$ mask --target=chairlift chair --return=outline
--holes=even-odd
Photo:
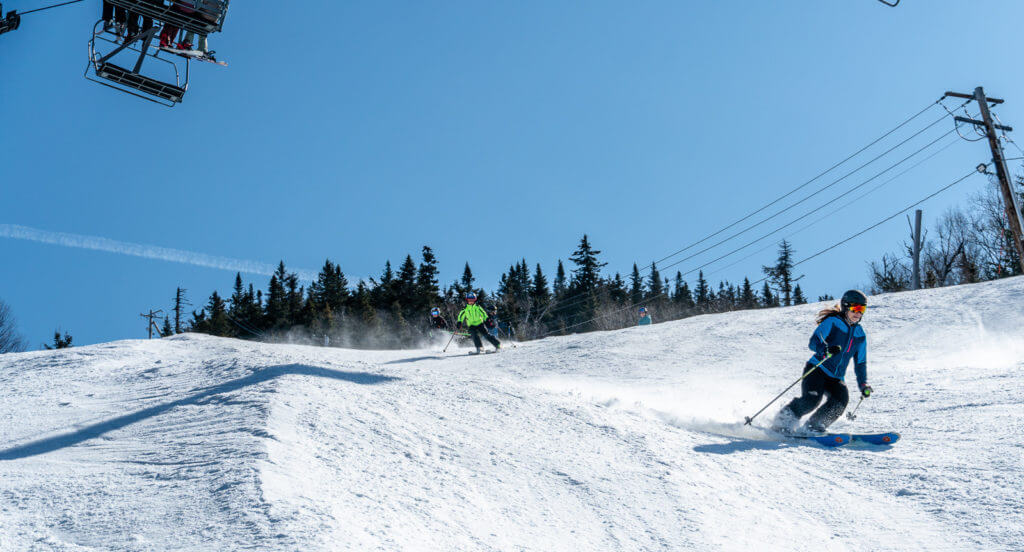
[[[89,61],[84,74],[86,79],[159,104],[171,107],[181,102],[188,86],[189,74],[189,58],[171,59],[158,56],[162,50],[156,49],[150,50],[154,38],[159,32],[159,27],[151,27],[121,44],[117,42],[117,35],[108,30],[104,30],[104,23],[101,19],[94,27],[93,35],[89,42]],[[147,57],[162,63],[168,77],[173,73],[173,83],[150,76],[152,72],[142,73],[143,65]],[[129,69],[113,63],[111,59],[125,51],[138,54],[133,67]],[[97,48],[98,43],[104,51],[107,45],[113,49],[105,53]],[[184,63],[184,80],[178,66]]]
[[[124,8],[131,12],[203,36],[221,31],[230,0],[107,0],[114,6]]]

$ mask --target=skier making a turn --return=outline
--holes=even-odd
[[[815,353],[804,367],[804,376],[801,383],[801,396],[794,399],[777,414],[772,425],[773,430],[785,433],[793,433],[800,418],[817,409],[806,422],[803,430],[821,433],[842,415],[850,399],[844,380],[847,367],[851,359],[855,362],[855,373],[862,398],[871,396],[872,388],[867,384],[866,361],[866,334],[860,323],[866,310],[867,296],[858,290],[850,290],[844,293],[838,306],[818,312],[818,326],[810,338],[809,347]],[[824,395],[828,395],[825,404],[818,408]]]
[[[482,343],[480,337],[481,335],[485,338],[494,346],[496,351],[500,349],[500,341],[489,333],[484,324],[488,317],[484,309],[476,304],[477,297],[475,293],[471,291],[465,295],[467,305],[459,314],[457,320],[457,325],[460,329],[466,326],[472,338],[478,354],[482,351]]]

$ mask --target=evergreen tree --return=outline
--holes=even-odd
[[[468,262],[465,265],[463,274],[457,289],[461,297],[463,297],[470,291],[474,290],[473,286],[475,280],[472,271]]]
[[[710,309],[710,304],[713,296],[701,269],[698,276],[697,286],[694,292],[694,296],[696,307],[706,312]]]
[[[559,259],[557,264],[556,275],[553,284],[553,291],[555,299],[559,300],[563,299],[567,291],[567,279],[565,270],[561,259]]]
[[[636,305],[643,302],[644,290],[643,280],[636,264],[634,262],[632,269],[630,284],[631,284],[630,291],[630,300],[632,304]]]
[[[739,303],[742,309],[751,309],[757,307],[757,300],[756,295],[752,288],[749,278],[744,277],[744,282],[739,293]]]
[[[647,298],[648,301],[655,301],[661,299],[665,289],[662,282],[660,274],[658,271],[654,262],[651,262],[651,272],[649,276],[649,294]]]
[[[597,289],[600,279],[600,269],[607,264],[598,261],[597,257],[601,252],[592,248],[585,233],[577,249],[569,259],[577,266],[573,271],[573,278],[571,285],[578,294],[593,294]]]
[[[165,315],[163,324],[161,330],[161,337],[167,337],[175,334],[172,327],[171,328],[170,318]]]
[[[418,269],[416,285],[419,298],[419,303],[416,308],[424,310],[439,302],[439,288],[437,260],[431,248],[427,246],[423,246],[421,255],[422,259]]]
[[[50,350],[68,348],[72,348],[72,336],[66,332],[62,334],[60,330],[55,330],[54,335],[53,346],[44,344],[45,349]]]
[[[770,285],[766,280],[761,294],[761,303],[763,307],[768,308],[778,306],[778,299],[773,293]]]
[[[534,308],[539,311],[545,309],[550,300],[550,292],[548,288],[547,280],[542,271],[540,263],[537,263],[530,290],[530,295]]]
[[[626,283],[618,272],[608,281],[607,286],[609,297],[613,302],[619,305],[626,303],[630,296],[629,292],[626,288]]]
[[[283,261],[281,261],[278,268],[272,276],[269,284],[264,317],[266,321],[265,326],[270,329],[280,329],[286,327],[288,323],[289,305],[285,283],[287,275]]]
[[[396,293],[396,299],[401,307],[398,311],[406,319],[414,315],[415,312],[420,309],[420,302],[417,291],[417,268],[411,256],[407,255],[397,274]]]
[[[673,295],[673,300],[676,305],[684,309],[692,309],[695,305],[692,294],[688,286],[688,283],[684,280],[680,271],[677,271],[675,279],[675,289]]]
[[[775,266],[763,266],[763,270],[774,288],[778,290],[782,300],[783,305],[788,306],[792,305],[792,286],[795,281],[792,272],[794,265],[792,258],[794,252],[787,241],[783,240],[780,244],[778,257]]]
[[[794,305],[806,304],[808,302],[804,296],[799,284],[797,284],[794,289],[793,295],[793,299]]]
[[[202,323],[192,329],[215,336],[229,336],[233,335],[232,327],[227,317],[227,313],[226,304],[215,290],[211,295],[207,305],[203,310]]]

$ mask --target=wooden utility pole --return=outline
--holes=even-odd
[[[1001,145],[995,130],[1012,131],[1012,127],[994,124],[989,109],[989,104],[1001,104],[1004,100],[993,98],[986,98],[983,87],[978,86],[972,95],[950,92],[946,92],[946,96],[976,100],[983,120],[979,121],[962,117],[954,117],[957,121],[972,124],[985,129],[992,154],[992,160],[996,168],[996,172],[1000,185],[1004,206],[1020,265],[1020,271],[1024,275],[1024,242],[1022,242],[1022,227],[1024,227],[1020,206],[1012,187],[1009,173]]]
[[[915,213],[915,221],[913,239],[914,239],[913,250],[913,266],[912,289],[916,290],[921,289],[920,269],[921,235],[922,210],[918,209]]]
[[[160,332],[160,328],[156,325],[155,318],[162,314],[162,310],[158,310],[156,311],[150,310],[148,314],[140,314],[141,317],[148,319],[148,339],[152,339],[153,333],[153,329],[156,328],[158,335]]]

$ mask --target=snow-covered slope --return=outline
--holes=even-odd
[[[869,338],[869,378],[877,393],[861,407],[856,421],[842,419],[833,428],[850,431],[896,429],[904,436],[894,448],[826,448],[770,440],[741,422],[800,375],[817,305],[706,316],[640,328],[549,339],[477,358],[432,350],[373,352],[252,343],[194,335],[0,356],[0,550],[653,550],[1024,550],[1024,312],[1024,278],[998,282],[875,297],[864,322]],[[766,423],[778,404],[757,420]]]

